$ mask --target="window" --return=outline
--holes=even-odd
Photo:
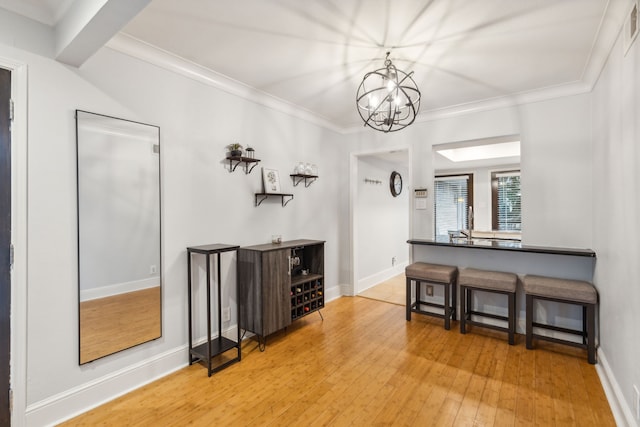
[[[468,228],[467,223],[467,217],[468,207],[473,206],[473,174],[466,174],[464,175],[456,175],[436,176],[434,186],[435,234],[436,238],[441,237],[448,237],[448,232],[460,230]]]
[[[492,179],[492,226],[494,230],[515,231],[521,231],[521,197],[520,170],[515,171],[495,172],[491,173]]]

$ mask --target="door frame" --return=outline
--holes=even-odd
[[[391,151],[408,151],[408,176],[406,180],[403,180],[403,189],[409,192],[408,202],[409,226],[408,234],[409,238],[413,235],[413,214],[412,203],[413,197],[411,192],[413,188],[413,152],[411,144],[402,144],[404,145],[390,146],[369,150],[354,152],[350,153],[350,197],[349,204],[351,235],[350,244],[350,255],[351,277],[349,289],[342,289],[343,295],[355,296],[358,292],[358,253],[359,249],[358,244],[358,235],[356,223],[358,214],[357,210],[358,188],[358,163],[360,157],[383,153],[387,153]]]
[[[14,247],[14,262],[11,272],[11,334],[10,341],[11,349],[10,364],[11,388],[13,392],[12,401],[12,425],[26,425],[27,384],[26,380],[27,366],[27,220],[28,216],[27,207],[28,152],[27,123],[27,87],[28,83],[27,67],[25,63],[0,56],[0,67],[7,69],[11,72],[11,97],[14,103],[14,119],[12,123],[11,142],[11,181],[12,190],[11,205],[12,215],[11,236]]]

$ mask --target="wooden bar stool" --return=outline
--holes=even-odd
[[[508,334],[508,341],[510,345],[515,345],[515,331],[516,315],[515,304],[516,288],[518,277],[513,273],[490,271],[468,268],[461,270],[458,278],[461,294],[461,302],[460,333],[466,334],[466,325],[469,324],[486,328],[507,332]],[[474,310],[472,302],[472,291],[489,292],[507,295],[508,311],[507,317]],[[507,322],[507,327],[484,323],[474,320],[472,316],[478,316],[482,317],[502,320]]]
[[[406,277],[406,320],[410,321],[412,312],[423,314],[440,318],[444,318],[444,329],[450,330],[450,320],[456,320],[457,284],[457,267],[444,265],[416,262],[406,267],[405,271]],[[421,300],[421,283],[444,286],[444,304],[439,304]],[[439,313],[422,310],[420,306],[429,306],[443,309],[443,314]],[[414,280],[416,284],[415,289],[415,302],[412,304],[412,299],[411,284]]]
[[[553,278],[541,276],[526,275],[523,280],[524,289],[526,297],[526,349],[533,349],[533,338],[574,346],[587,349],[589,364],[596,364],[595,329],[595,312],[598,298],[597,291],[591,282]],[[534,322],[533,317],[533,301],[537,300],[546,300],[581,306],[583,313],[582,331],[570,329]],[[582,343],[537,334],[532,331],[534,327],[581,336]]]

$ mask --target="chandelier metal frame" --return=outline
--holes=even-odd
[[[371,72],[366,73],[357,91],[356,102],[358,112],[363,121],[364,125],[386,133],[400,130],[413,123],[419,110],[421,94],[412,76],[414,71],[407,73],[396,68],[389,58],[390,52],[387,52],[384,67]]]

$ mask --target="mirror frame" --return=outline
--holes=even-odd
[[[78,298],[77,302],[78,312],[78,361],[81,366],[103,358],[160,338],[163,334],[162,312],[163,266],[162,260],[163,256],[162,231],[162,196],[161,157],[161,135],[159,126],[87,111],[76,109],[74,114],[76,135],[76,183],[77,257],[77,280]],[[83,114],[91,115],[100,118],[109,119],[120,122],[152,128],[157,131],[157,141],[153,144],[157,146],[157,188],[153,188],[155,194],[157,192],[158,222],[157,228],[158,244],[158,279],[159,295],[158,320],[159,328],[158,335],[151,338],[145,338],[140,342],[124,344],[117,349],[83,361],[82,356],[82,325],[81,318],[82,314],[81,305],[81,268],[82,264],[81,229],[80,203],[81,189],[80,173],[81,169],[80,146],[81,125],[79,117]]]

